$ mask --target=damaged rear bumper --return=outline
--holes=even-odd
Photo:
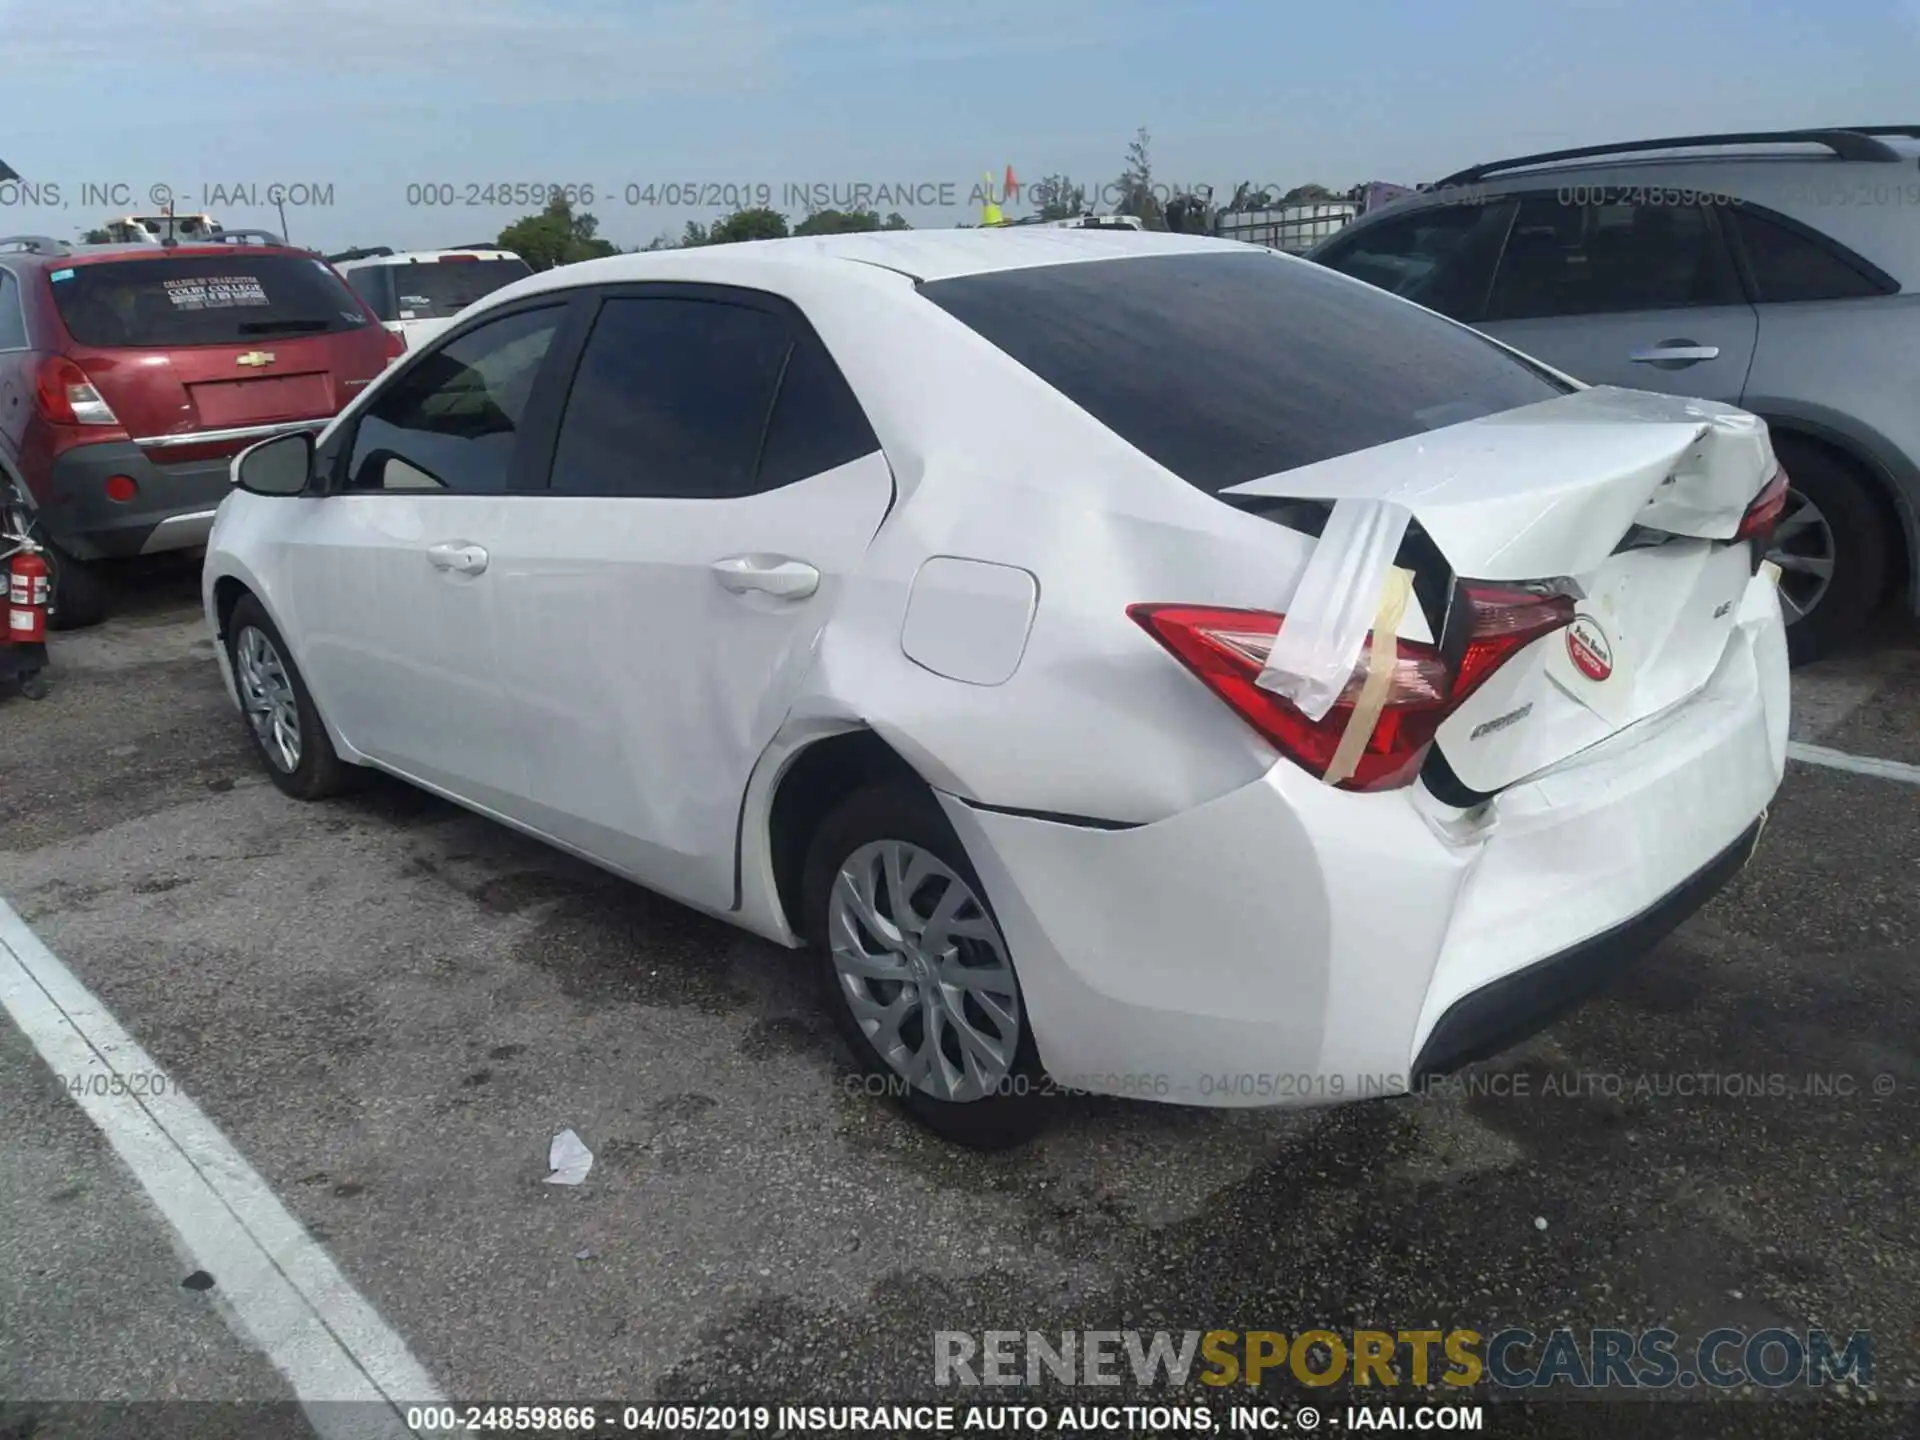
[[[1459,1062],[1552,1016],[1558,1003],[1604,979],[1699,907],[1743,858],[1784,773],[1788,687],[1783,630],[1771,584],[1757,580],[1713,679],[1690,699],[1465,812],[1442,805],[1421,786],[1374,793],[1338,792],[1284,759],[1255,782],[1155,823],[1111,831],[976,807],[948,795],[942,802],[979,873],[1014,958],[1042,1062],[1061,1087],[1188,1104],[1237,1107],[1324,1104],[1408,1091],[1421,1071]]]
[[[1435,1024],[1413,1066],[1415,1082],[1452,1071],[1492,1055],[1534,1033],[1615,978],[1697,912],[1746,866],[1756,849],[1764,821],[1760,820],[1710,863],[1646,911],[1621,924],[1553,956],[1498,978],[1452,1003]]]

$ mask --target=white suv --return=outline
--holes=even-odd
[[[504,286],[533,273],[526,261],[511,251],[492,247],[402,252],[381,248],[332,257],[337,269],[386,326],[413,349],[446,328],[461,310]]]

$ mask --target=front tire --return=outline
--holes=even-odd
[[[812,842],[804,872],[806,933],[820,953],[829,1006],[864,1075],[880,1083],[921,1123],[948,1140],[983,1151],[1008,1148],[1029,1140],[1043,1127],[1043,1073],[1007,945],[972,865],[930,791],[908,784],[886,784],[855,792],[825,819]]]
[[[349,772],[332,745],[310,693],[281,636],[257,598],[246,594],[237,602],[227,623],[227,647],[247,733],[270,779],[284,793],[299,800],[319,800],[340,792],[348,784]]]

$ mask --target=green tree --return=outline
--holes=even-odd
[[[804,236],[867,232],[882,230],[902,230],[911,228],[906,220],[897,212],[890,212],[883,221],[876,211],[843,211],[824,209],[812,213],[792,230],[794,236]]]
[[[514,222],[500,232],[497,244],[518,254],[536,271],[619,253],[618,247],[597,234],[598,218],[586,213],[576,215],[564,195],[556,194],[544,210]]]
[[[1341,193],[1317,183],[1309,183],[1294,187],[1283,195],[1280,202],[1282,205],[1317,204],[1337,201],[1343,198]]]
[[[109,232],[102,228],[96,228],[85,231],[81,243],[90,245],[111,243],[112,238]]]
[[[689,222],[682,243],[686,245],[734,243],[787,237],[790,233],[787,216],[766,207],[753,207],[738,210],[715,221],[707,228]]]
[[[1141,127],[1128,145],[1126,165],[1117,183],[1119,198],[1114,207],[1114,214],[1132,215],[1140,219],[1148,229],[1165,229],[1162,208],[1153,191],[1150,151],[1150,136],[1146,127]]]
[[[1088,213],[1084,186],[1074,185],[1065,176],[1049,175],[1027,188],[1028,197],[1037,207],[1037,218],[1044,221],[1068,219]]]

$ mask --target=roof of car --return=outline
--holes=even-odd
[[[883,231],[791,238],[626,254],[564,266],[541,274],[553,289],[570,284],[716,277],[768,267],[810,266],[852,262],[896,272],[921,282],[999,271],[1127,257],[1188,253],[1247,253],[1251,248],[1238,242],[1156,231],[1034,228]]]
[[[518,260],[522,258],[515,252],[495,246],[477,246],[395,252],[381,255],[363,255],[335,262],[341,270],[374,266],[392,266],[440,261],[448,257],[461,256],[484,260]]]
[[[152,259],[271,254],[319,258],[299,247],[282,245],[224,243],[217,241],[181,241],[171,246],[137,242],[82,245],[74,246],[70,254],[62,258],[68,263],[89,263],[103,260]]]
[[[1433,188],[1446,189],[1523,171],[1536,174],[1663,163],[1835,160],[1844,163],[1882,163],[1914,158],[1920,151],[1920,125],[1900,126],[1853,126],[1699,134],[1597,144],[1525,155],[1478,164],[1443,178]]]
[[[1349,237],[1429,210],[1479,204],[1518,195],[1593,197],[1593,204],[1610,192],[1621,204],[1646,193],[1646,204],[1668,204],[1692,195],[1698,203],[1781,215],[1848,249],[1899,281],[1905,290],[1920,288],[1920,227],[1913,225],[1913,201],[1920,196],[1920,125],[1910,135],[1882,126],[1870,138],[1893,156],[1892,160],[1846,159],[1811,142],[1794,145],[1776,138],[1715,151],[1650,142],[1648,148],[1575,159],[1523,157],[1467,171],[1363,213],[1350,225],[1316,245],[1310,254],[1317,258],[1353,242]]]
[[[298,246],[185,240],[172,245],[137,242],[114,242],[94,244],[53,240],[40,248],[25,248],[0,251],[0,257],[11,263],[57,268],[113,260],[273,254],[319,258]]]

